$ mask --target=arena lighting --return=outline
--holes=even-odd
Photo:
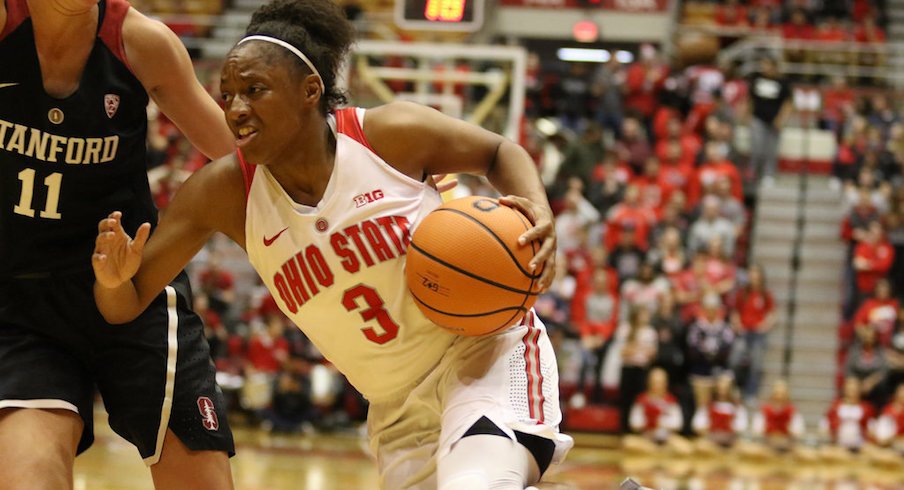
[[[634,55],[630,51],[620,50],[615,53],[615,57],[618,62],[626,64],[634,61]]]
[[[588,62],[603,63],[607,62],[611,59],[611,55],[609,51],[601,49],[571,48],[559,48],[557,51],[557,56],[559,60],[573,62]]]

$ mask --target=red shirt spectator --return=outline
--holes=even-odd
[[[275,373],[280,370],[284,361],[288,358],[289,348],[289,344],[286,338],[281,335],[277,336],[270,335],[266,332],[262,332],[252,337],[248,344],[247,357],[250,364],[257,371],[268,373]]]
[[[874,296],[866,300],[858,309],[854,316],[853,322],[856,328],[871,328],[876,331],[880,344],[887,346],[891,344],[897,319],[899,304],[898,300],[892,296],[889,281],[883,278],[877,281]]]
[[[875,417],[875,411],[871,404],[864,401],[846,402],[842,399],[838,399],[833,402],[828,411],[826,417],[829,433],[834,443],[847,447],[859,447],[868,437],[868,429],[869,421]]]
[[[657,54],[652,46],[646,45],[641,47],[641,60],[632,64],[627,68],[626,73],[624,105],[626,110],[634,110],[647,118],[651,117],[657,105],[658,95],[668,74],[667,68],[656,60]]]
[[[859,291],[866,294],[872,292],[881,278],[885,277],[890,269],[894,259],[895,251],[891,244],[882,236],[881,225],[874,221],[865,239],[855,246],[853,263],[856,274],[856,284]]]
[[[886,43],[886,34],[882,28],[875,24],[875,20],[868,20],[858,25],[854,31],[854,40],[858,42],[867,43]],[[872,19],[870,16],[868,19]]]
[[[671,184],[668,177],[661,172],[661,167],[658,160],[654,157],[647,160],[644,170],[644,174],[633,179],[631,184],[637,186],[640,194],[640,200],[642,205],[657,212],[667,203],[674,188]]]
[[[626,189],[623,202],[618,204],[611,209],[607,217],[607,226],[604,242],[607,249],[613,250],[620,240],[621,230],[627,227],[634,228],[637,246],[644,250],[648,248],[648,236],[651,228],[656,222],[655,212],[640,201],[640,190],[636,185],[631,185]]]
[[[759,331],[764,321],[774,309],[774,301],[771,294],[767,291],[763,290],[757,291],[747,289],[743,289],[738,294],[736,301],[736,308],[741,327],[746,331]]]
[[[785,24],[782,28],[782,35],[785,39],[792,40],[800,40],[804,41],[813,40],[815,35],[813,27],[808,21],[804,12],[800,9],[792,11],[790,22]]]
[[[715,16],[716,23],[720,25],[736,27],[749,27],[747,9],[736,2],[729,2],[726,4],[717,6]]]
[[[715,184],[720,177],[726,177],[730,180],[732,189],[732,195],[739,200],[743,200],[743,191],[741,178],[736,166],[731,161],[724,159],[717,160],[709,160],[698,168],[690,182],[688,189],[688,199],[689,205],[694,206],[698,203],[707,189]]]

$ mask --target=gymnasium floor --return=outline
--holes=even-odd
[[[780,461],[770,464],[746,464],[728,456],[709,461],[688,459],[670,460],[662,457],[622,458],[617,450],[579,446],[570,453],[567,463],[550,474],[544,490],[613,490],[625,475],[631,475],[652,488],[664,490],[904,490],[904,464],[896,470],[880,470],[857,463],[845,466],[800,465],[790,461]],[[365,452],[363,441],[354,435],[274,436],[252,429],[238,429],[236,433],[239,454],[231,460],[238,490],[352,490],[375,489],[375,468]],[[149,472],[140,460],[134,448],[114,435],[98,412],[97,417],[97,440],[92,448],[77,460],[75,490],[153,490]],[[577,435],[580,446],[597,446],[613,441],[609,438]]]

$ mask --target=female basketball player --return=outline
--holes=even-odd
[[[133,231],[143,222],[157,221],[147,182],[146,151],[148,95],[207,156],[219,157],[232,152],[234,141],[216,104],[197,81],[186,50],[172,31],[130,8],[126,0],[0,0],[0,257],[0,433],[0,487],[16,489],[72,488],[74,456],[93,442],[93,387],[99,387],[113,429],[136,446],[149,466],[157,488],[232,488],[228,457],[234,446],[199,317],[192,312],[188,281],[183,274],[150,302],[152,306],[134,322],[113,331],[97,311],[90,289],[94,281],[87,255],[94,245],[93,224],[114,209],[124,210],[131,219],[124,225]]]
[[[217,230],[223,232],[245,248],[251,262],[284,311],[371,402],[368,426],[383,489],[440,488],[445,490],[520,489],[538,480],[548,465],[564,456],[572,441],[557,430],[560,419],[555,357],[543,326],[530,311],[519,324],[495,336],[478,338],[456,337],[424,319],[404,285],[405,243],[420,220],[441,203],[437,191],[424,180],[427,175],[450,172],[482,173],[505,197],[502,202],[520,208],[536,225],[520,237],[520,243],[542,242],[531,267],[545,267],[539,285],[547,288],[554,274],[555,240],[551,211],[533,163],[523,149],[495,134],[412,103],[394,103],[369,110],[335,108],[345,99],[336,89],[337,70],[353,39],[352,28],[331,0],[276,0],[255,12],[244,38],[230,51],[223,68],[221,83],[227,120],[240,150],[200,170],[183,185],[145,248],[149,226],[143,225],[132,242],[120,224],[125,215],[116,212],[101,222],[94,258],[97,303],[106,318],[114,324],[132,320]]]

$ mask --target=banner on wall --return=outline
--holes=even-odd
[[[499,0],[499,6],[508,7],[549,8],[589,8],[628,13],[661,13],[667,10],[670,0]]]

